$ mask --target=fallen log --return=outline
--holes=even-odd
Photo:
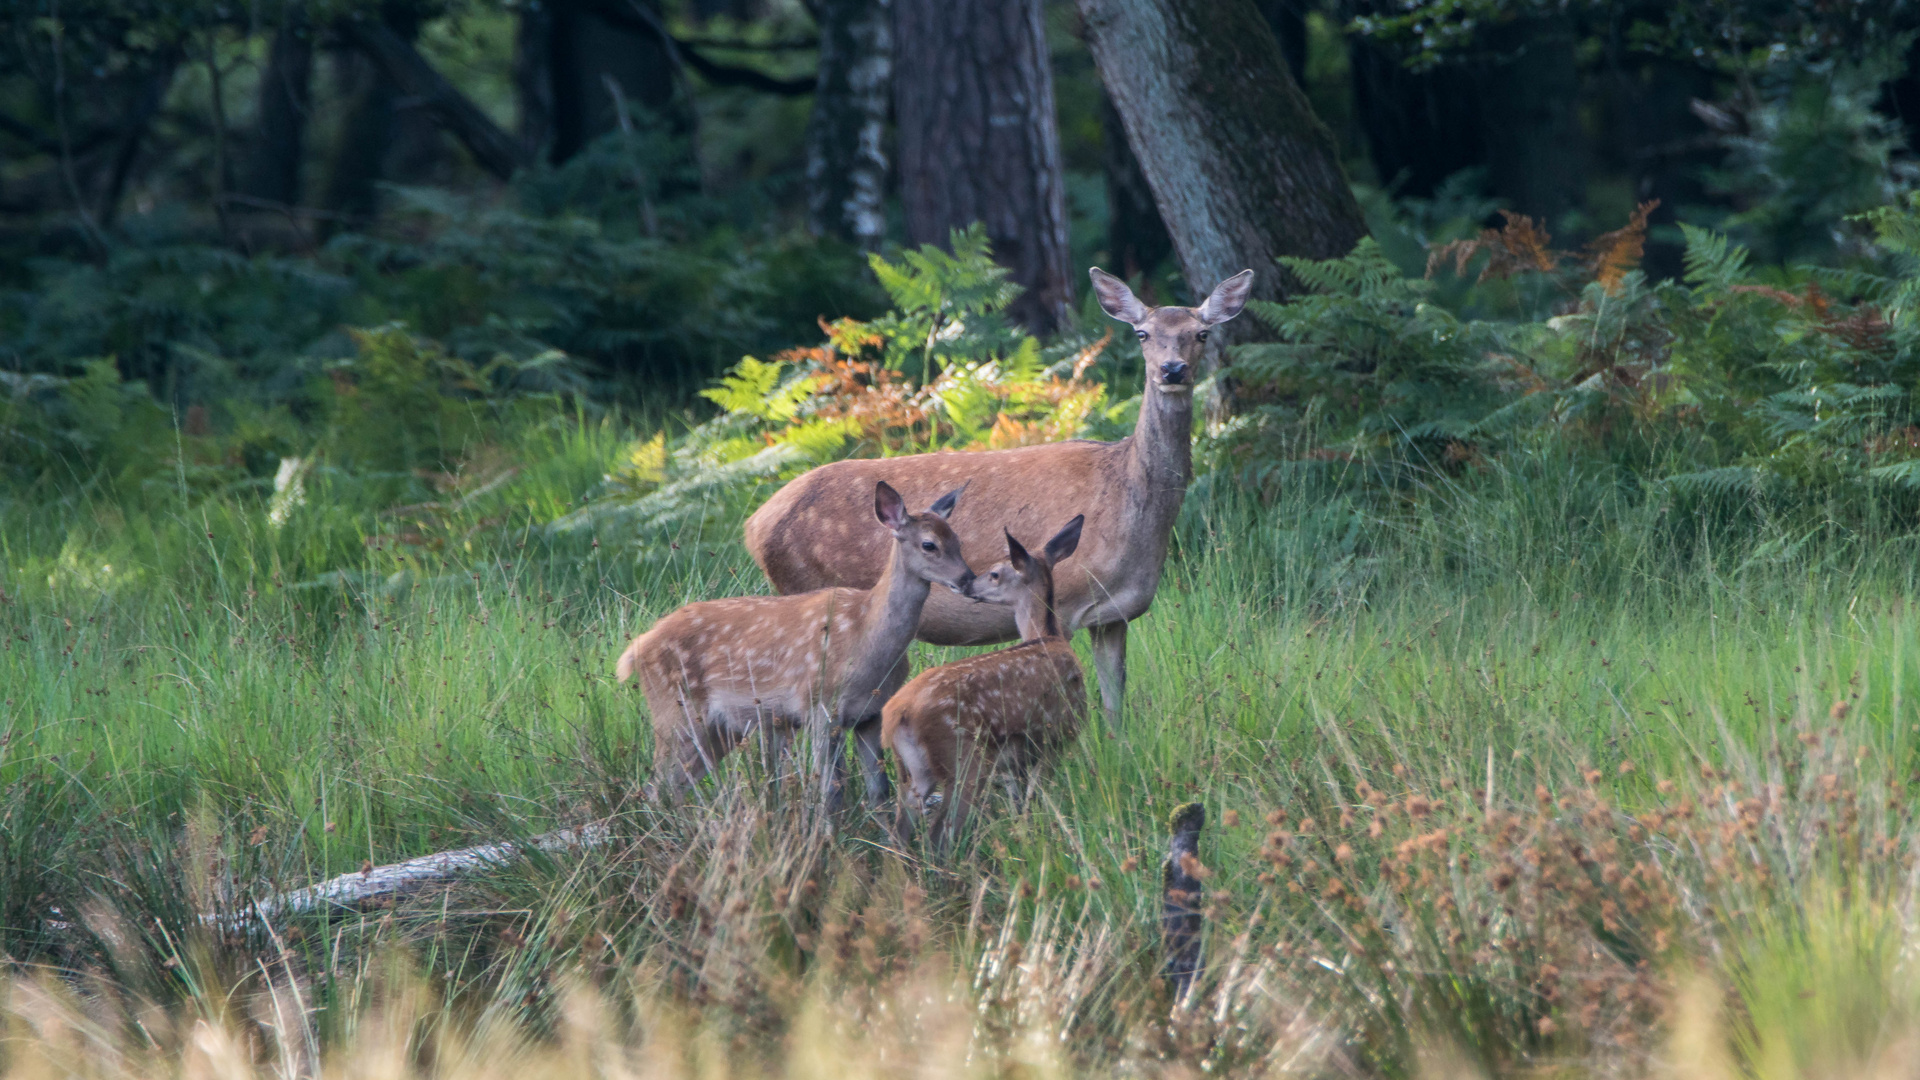
[[[501,868],[531,852],[556,853],[597,846],[611,839],[611,831],[605,823],[594,823],[575,829],[565,829],[537,836],[523,843],[498,842],[426,855],[383,866],[370,866],[316,884],[255,901],[234,916],[202,915],[202,923],[223,923],[228,929],[243,929],[255,923],[325,908],[354,909],[376,900],[416,893],[435,885],[446,884],[471,874]]]

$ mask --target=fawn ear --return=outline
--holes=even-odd
[[[944,519],[949,519],[957,503],[958,499],[965,490],[966,484],[962,488],[951,491],[934,502],[928,511]]]
[[[1022,544],[1008,531],[1003,528],[1006,537],[1011,565],[1024,576],[1028,571],[1033,558]]]
[[[907,524],[908,514],[902,497],[889,485],[883,481],[877,484],[875,495],[875,511],[877,519],[890,530],[897,533]]]
[[[1046,545],[1043,554],[1049,566],[1056,565],[1074,553],[1080,538],[1084,521],[1084,515],[1076,515]]]
[[[1136,326],[1147,318],[1149,310],[1136,296],[1123,280],[1094,267],[1089,272],[1094,292],[1103,310],[1112,317]]]
[[[1241,312],[1249,296],[1253,280],[1253,271],[1248,269],[1220,282],[1196,312],[1199,319],[1209,325],[1219,324],[1232,319]]]

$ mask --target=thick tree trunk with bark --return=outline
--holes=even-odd
[[[1276,38],[1252,0],[1078,0],[1094,59],[1153,192],[1189,286],[1197,296],[1240,269],[1254,268],[1256,296],[1282,299],[1292,283],[1274,262],[1281,255],[1327,258],[1347,254],[1367,230],[1340,164],[1332,137],[1293,80]]]
[[[1064,318],[1072,297],[1064,187],[1050,62],[1038,0],[895,0],[894,84],[901,190],[910,241],[946,244],[950,230],[983,221],[998,259],[1025,290],[1009,314],[1035,332],[1048,332]]]
[[[884,137],[892,87],[892,0],[819,0],[815,10],[820,32],[817,84],[806,136],[806,172],[810,229],[817,235],[837,236],[872,251],[885,239],[884,199],[888,165]]]

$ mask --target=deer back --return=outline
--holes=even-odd
[[[966,495],[949,520],[967,553],[1004,551],[1003,528],[1024,535],[1047,535],[1058,525],[1060,507],[1085,508],[1086,518],[1079,553],[1056,573],[1056,609],[1066,632],[1085,625],[1084,616],[1101,600],[1129,591],[1150,601],[1167,546],[1165,531],[1143,527],[1139,508],[1129,506],[1125,471],[1128,442],[1073,441],[1000,451],[948,452],[899,458],[848,460],[816,468],[782,488],[747,521],[746,544],[774,587],[781,592],[797,592],[829,585],[869,585],[875,579],[879,538],[836,528],[876,478],[890,479],[910,503],[967,481]],[[925,605],[919,637],[937,644],[985,644],[1014,638],[1012,610],[936,592]],[[1183,488],[1173,488],[1175,510]]]

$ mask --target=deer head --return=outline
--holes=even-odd
[[[1254,273],[1247,269],[1219,283],[1201,306],[1191,308],[1170,306],[1149,308],[1138,299],[1124,281],[1097,268],[1089,270],[1093,289],[1105,313],[1134,327],[1146,361],[1148,399],[1187,404],[1211,328],[1240,314],[1250,293]]]
[[[898,563],[913,577],[940,584],[963,594],[975,576],[961,556],[960,542],[948,522],[963,488],[952,491],[935,501],[925,514],[910,514],[897,491],[883,481],[876,484],[874,505],[876,517],[891,533],[899,547]]]
[[[1045,546],[1039,556],[1032,555],[1010,532],[1005,532],[1010,557],[975,578],[965,594],[981,602],[1014,605],[1021,637],[1026,640],[1060,636],[1054,612],[1053,567],[1077,550],[1085,515],[1076,515]]]

